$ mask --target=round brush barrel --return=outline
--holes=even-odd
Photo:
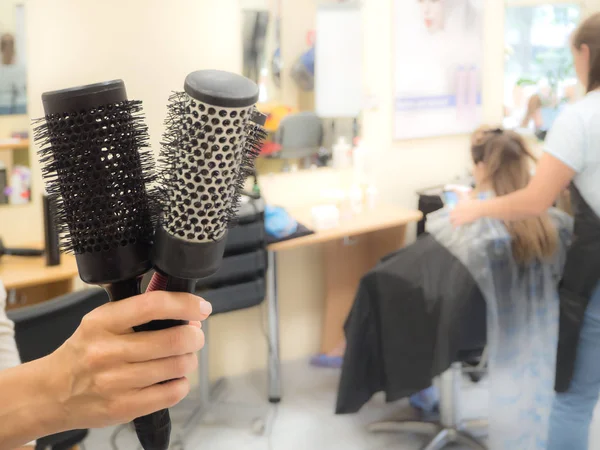
[[[50,92],[41,95],[46,116],[43,125],[36,130],[36,139],[44,147],[40,152],[49,195],[55,202],[61,235],[65,237],[63,249],[74,251],[82,280],[91,284],[107,285],[133,279],[147,272],[151,266],[149,256],[153,230],[152,210],[146,186],[152,179],[152,156],[142,151],[147,145],[147,129],[140,116],[141,102],[128,101],[124,81],[115,80],[106,82]]]
[[[248,135],[248,126],[253,116],[259,90],[256,84],[243,76],[223,71],[207,70],[194,72],[187,76],[184,86],[184,92],[176,94],[171,98],[167,128],[162,150],[160,172],[164,189],[162,199],[163,215],[156,230],[153,254],[153,262],[157,270],[169,276],[169,290],[193,290],[195,283],[184,280],[197,280],[215,273],[222,261],[229,222],[235,215],[239,202],[239,195],[245,180],[246,139]]]

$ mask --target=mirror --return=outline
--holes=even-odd
[[[581,13],[579,5],[571,4],[554,4],[534,6],[512,7],[506,8],[505,35],[505,59],[504,128],[521,128],[543,140],[548,130],[564,105],[576,101],[580,93],[569,45],[569,38],[579,22]]]
[[[243,74],[258,83],[260,88],[259,110],[268,115],[266,126],[269,136],[256,165],[259,174],[293,171],[330,165],[332,142],[337,142],[339,136],[344,136],[348,145],[357,131],[357,125],[352,119],[321,119],[315,113],[315,55],[317,12],[319,6],[328,3],[339,3],[333,0],[308,0],[300,2],[285,0],[240,0],[242,22],[243,56]]]
[[[25,7],[22,0],[1,0],[0,5],[0,206],[28,204],[31,199],[31,176],[29,154],[29,142],[28,138],[29,120],[26,114],[27,110],[25,31]]]
[[[27,105],[26,82],[25,21],[25,15],[24,6],[21,1],[4,0],[0,8],[2,20],[0,24],[0,115],[6,115],[25,114]]]

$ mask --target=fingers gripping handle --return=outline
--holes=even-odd
[[[135,419],[134,423],[137,436],[144,450],[167,450],[169,447],[171,431],[171,421],[168,409],[164,409],[152,414]],[[162,320],[152,322],[135,328],[135,331],[155,331],[187,324],[187,321],[175,320]],[[157,290],[167,290],[168,279],[161,274],[155,273],[148,287],[147,292],[151,292]]]

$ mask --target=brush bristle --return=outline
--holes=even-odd
[[[57,209],[56,220],[60,231],[62,250],[78,254],[98,252],[136,243],[151,243],[154,227],[153,193],[150,186],[154,179],[154,160],[148,148],[148,131],[145,125],[140,101],[125,101],[116,104],[101,106],[94,109],[50,115],[34,121],[34,139],[39,148],[38,152],[48,193],[56,201]]]
[[[206,242],[218,240],[223,236],[231,221],[236,217],[241,191],[248,173],[252,170],[254,161],[259,151],[262,128],[252,123],[254,106],[242,108],[228,108],[216,107],[197,101],[185,93],[175,93],[170,98],[166,129],[162,146],[158,172],[161,186],[162,225],[169,234],[191,242]]]
[[[252,118],[260,114],[255,106],[252,111],[251,120],[248,121],[245,128],[245,139],[243,145],[243,154],[238,177],[235,182],[236,195],[231,204],[228,214],[230,227],[236,223],[237,214],[239,210],[241,202],[241,192],[245,189],[246,180],[254,174],[256,158],[260,155],[264,142],[267,137],[267,132],[261,125],[252,119]]]

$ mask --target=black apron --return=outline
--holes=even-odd
[[[555,389],[558,393],[567,391],[572,380],[576,358],[576,353],[586,309],[600,279],[600,219],[583,198],[576,187],[572,184],[570,189],[571,193],[571,201],[575,218],[573,242],[567,254],[563,278],[559,286],[560,302],[560,320]]]

